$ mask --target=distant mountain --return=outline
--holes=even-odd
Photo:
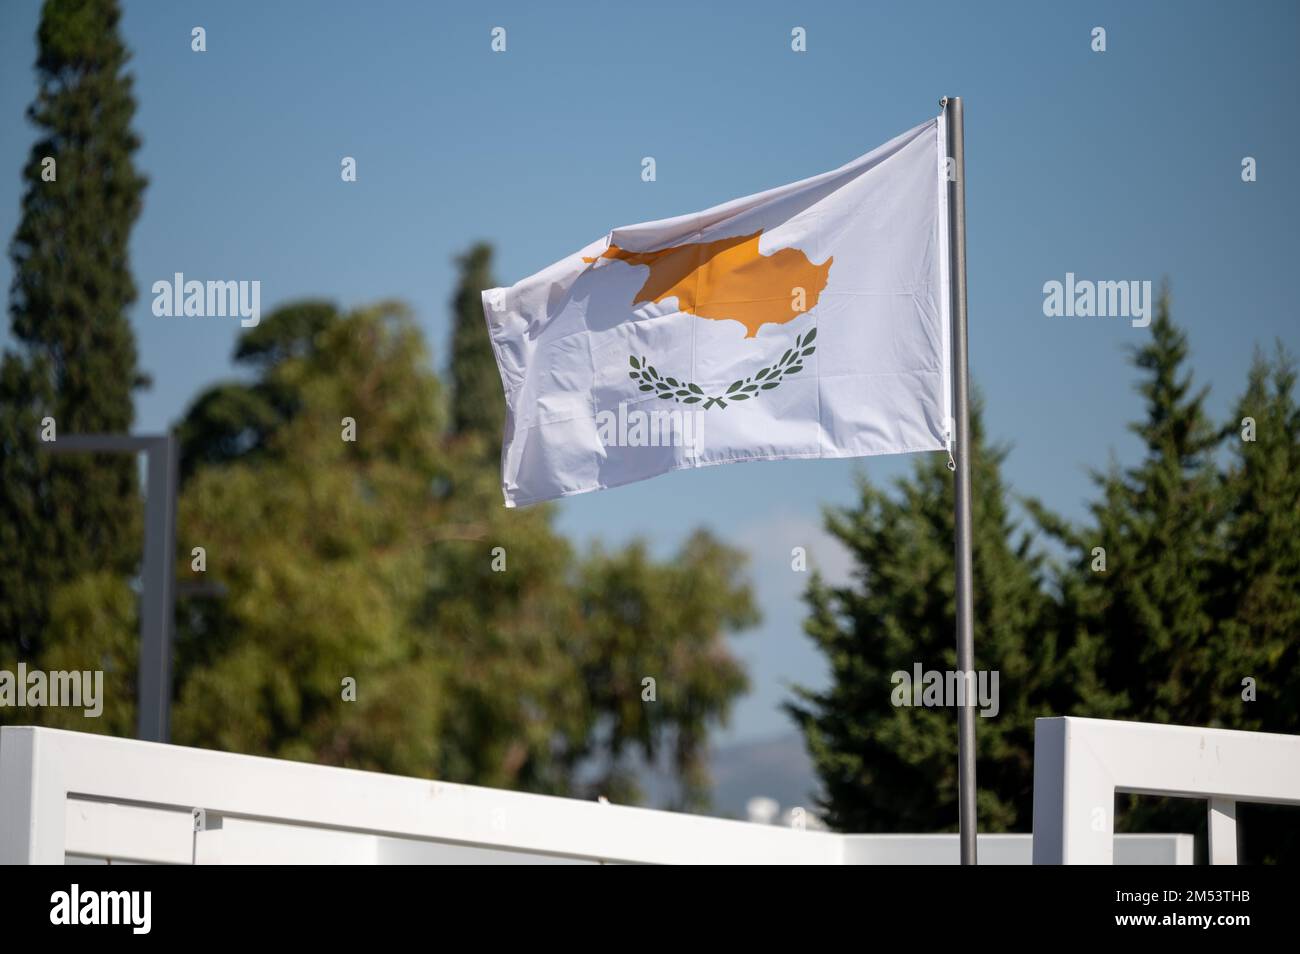
[[[805,749],[802,737],[795,734],[717,748],[711,755],[711,768],[714,785],[712,814],[728,817],[745,818],[747,801],[756,796],[765,796],[779,803],[783,812],[794,807],[801,807],[810,812],[816,811],[815,794],[819,786],[812,763]]]
[[[813,767],[799,735],[791,734],[715,748],[710,755],[710,769],[713,782],[712,803],[706,814],[743,819],[747,817],[747,804],[751,798],[761,796],[775,800],[783,813],[794,807],[802,807],[811,813],[816,807],[813,794],[818,786]],[[669,772],[647,765],[640,770],[639,779],[647,806],[662,807],[670,803],[674,793]]]

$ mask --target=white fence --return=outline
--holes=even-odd
[[[839,835],[454,784],[42,728],[0,727],[0,863],[127,862],[160,863],[434,863],[438,862],[643,863],[943,864],[958,861],[955,835]],[[1138,864],[1191,863],[1191,835],[1111,835],[1108,831],[1107,861]],[[983,835],[978,844],[983,863],[1026,864],[1032,859],[1030,835]]]
[[[451,784],[345,769],[40,728],[0,728],[0,862],[62,863],[66,856],[180,863],[222,861],[337,861],[370,862],[415,860],[430,842],[584,861],[840,863],[844,852],[838,836],[634,808]]]
[[[1114,801],[1118,792],[1208,799],[1209,816],[1209,859],[1212,864],[1237,863],[1236,803],[1240,801],[1300,805],[1300,737],[1242,731],[1072,718],[1037,719],[1036,723],[1034,768],[1033,857],[1034,864],[1110,864],[1115,860]]]

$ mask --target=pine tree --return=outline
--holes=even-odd
[[[120,12],[114,0],[48,0],[43,7],[38,33],[38,94],[27,115],[40,132],[22,172],[26,185],[11,251],[14,272],[9,307],[16,350],[5,354],[0,372],[0,654],[30,659],[40,652],[56,588],[89,573],[130,574],[141,552],[136,461],[120,455],[46,455],[38,449],[41,420],[52,417],[58,434],[129,431],[133,418],[133,390],[143,384],[126,310],[137,295],[128,265],[128,237],[140,210],[145,182],[131,162],[139,141],[130,128],[135,109],[130,78],[124,71],[129,55],[118,33]]]
[[[857,832],[926,832],[952,829],[956,823],[956,709],[895,706],[893,672],[957,670],[955,647],[953,480],[943,457],[934,455],[919,459],[910,478],[901,480],[891,495],[863,480],[857,505],[828,514],[827,529],[850,550],[856,567],[851,585],[831,588],[816,574],[806,596],[811,612],[805,627],[831,666],[831,686],[822,692],[799,688],[798,701],[788,707],[801,727],[825,791],[822,806],[832,828]],[[1000,711],[992,718],[978,718],[979,822],[983,831],[1027,830],[1031,823],[1033,718],[1058,714],[1069,679],[1058,662],[1053,636],[1042,627],[1049,611],[1038,557],[1030,553],[1030,539],[1015,528],[1000,470],[1006,449],[987,446],[979,406],[972,412],[973,547],[977,669],[998,670]]]
[[[1215,661],[1213,693],[1219,723],[1235,728],[1300,735],[1300,539],[1300,411],[1294,394],[1297,377],[1295,360],[1279,344],[1272,361],[1257,353],[1246,388],[1227,427],[1232,456],[1225,478],[1231,509],[1228,513],[1220,585],[1215,589],[1224,598],[1210,654]],[[1300,856],[1300,830],[1295,823],[1295,808],[1244,804],[1238,810],[1242,861],[1287,862]]]
[[[1214,657],[1221,660],[1215,690],[1219,716],[1234,727],[1275,732],[1300,732],[1300,548],[1300,411],[1294,393],[1297,378],[1295,360],[1279,345],[1272,361],[1258,353],[1229,428],[1232,459],[1225,476],[1231,506],[1225,535],[1222,622],[1217,629]],[[1255,684],[1253,695],[1242,681],[1249,679]]]
[[[491,272],[493,252],[491,245],[479,242],[455,260],[460,272],[457,287],[452,300],[453,322],[451,349],[451,433],[458,436],[473,435],[479,439],[488,455],[495,457],[501,444],[504,418],[504,400],[501,380],[488,336],[481,296],[482,291],[497,286]]]
[[[1187,337],[1172,321],[1168,291],[1160,296],[1149,343],[1134,351],[1134,363],[1145,375],[1138,388],[1146,404],[1146,420],[1129,426],[1142,440],[1146,452],[1138,467],[1096,475],[1103,497],[1093,508],[1092,547],[1105,548],[1106,570],[1091,570],[1092,548],[1079,556],[1073,571],[1086,579],[1094,600],[1088,610],[1090,637],[1104,638],[1104,650],[1097,655],[1099,681],[1124,698],[1115,716],[1163,723],[1208,724],[1216,716],[1210,688],[1214,673],[1209,651],[1214,629],[1213,601],[1214,567],[1222,552],[1219,531],[1224,514],[1224,498],[1213,456],[1223,437],[1204,409],[1208,388],[1195,389],[1186,366],[1188,355]]]
[[[1223,725],[1233,706],[1221,688],[1224,671],[1239,671],[1243,644],[1225,645],[1220,632],[1223,568],[1228,552],[1224,529],[1229,504],[1215,458],[1224,434],[1204,410],[1208,389],[1195,387],[1188,366],[1188,340],[1172,319],[1170,296],[1165,288],[1158,301],[1148,343],[1133,350],[1133,362],[1142,374],[1137,389],[1145,404],[1145,417],[1129,427],[1142,440],[1143,454],[1136,466],[1093,472],[1099,496],[1083,526],[1044,520],[1044,526],[1066,546],[1065,562],[1056,569],[1060,595],[1056,624],[1071,652],[1078,697],[1061,713],[1160,724]],[[1203,832],[1204,808],[1181,800],[1128,797],[1117,799],[1116,830]]]
[[[1214,678],[1210,649],[1215,629],[1217,566],[1222,559],[1225,497],[1213,455],[1223,437],[1203,408],[1208,389],[1195,389],[1187,369],[1188,338],[1172,321],[1168,291],[1159,298],[1150,341],[1133,352],[1134,365],[1144,374],[1137,388],[1145,403],[1145,419],[1129,426],[1142,440],[1145,453],[1136,467],[1093,472],[1100,495],[1082,527],[1044,519],[1044,527],[1067,547],[1066,562],[1057,572],[1062,597],[1058,623],[1066,631],[1080,673],[1077,714],[1163,723],[1210,724],[1217,711],[1210,688]]]

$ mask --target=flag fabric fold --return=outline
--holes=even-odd
[[[505,505],[514,507],[636,481],[674,470],[742,461],[848,457],[940,450],[951,446],[951,384],[944,123],[933,119],[831,172],[694,213],[622,228],[513,286],[483,291],[485,319],[505,391],[507,410],[502,456]]]

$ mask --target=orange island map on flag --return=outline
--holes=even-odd
[[[619,229],[527,279],[482,293],[485,317],[508,405],[502,455],[502,483],[506,506],[518,506],[624,484],[679,469],[742,461],[860,456],[946,449],[951,435],[944,124],[932,119],[832,172],[694,213]]]
[[[737,320],[747,328],[746,337],[753,338],[764,323],[783,324],[814,307],[825,284],[833,258],[815,266],[800,249],[784,248],[765,256],[758,251],[761,232],[702,243],[688,243],[650,252],[631,252],[613,244],[598,257],[649,268],[648,276],[633,302],[657,302],[675,296],[679,310],[704,318]],[[798,310],[791,305],[791,289],[805,289],[804,308]],[[583,258],[587,262],[596,262],[597,258]]]

